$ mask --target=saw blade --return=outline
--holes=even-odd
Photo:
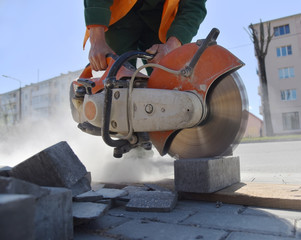
[[[193,128],[181,130],[172,140],[168,153],[172,156],[178,159],[199,158],[213,157],[231,154],[234,149],[241,139],[245,131],[248,118],[248,100],[244,85],[237,72],[234,73],[214,82],[214,86],[211,87],[206,98],[207,114],[206,119],[200,124],[202,125]]]

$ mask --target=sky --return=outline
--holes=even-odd
[[[82,69],[88,62],[88,55],[89,43],[83,52],[82,45],[85,29],[83,1],[67,0],[51,0],[46,1],[34,0],[0,0],[0,31],[1,35],[0,54],[0,94],[19,88],[21,82],[22,87],[31,83],[35,83],[73,71]],[[301,9],[301,0],[282,1],[278,0],[208,0],[206,5],[208,13],[193,41],[204,38],[214,26],[221,31],[217,43],[229,50],[246,64],[239,72],[247,90],[249,101],[249,111],[262,119],[259,113],[260,99],[258,95],[259,80],[256,73],[257,63],[254,53],[253,45],[247,32],[248,24],[271,20],[300,13]],[[3,75],[11,77],[6,79]]]

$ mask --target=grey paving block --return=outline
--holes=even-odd
[[[237,214],[228,214],[218,213],[204,214],[200,212],[190,217],[183,221],[183,224],[195,224],[205,228],[226,229],[230,231],[234,231],[249,232],[261,234],[267,234],[286,237],[294,237],[294,220],[288,219],[270,217],[256,216],[252,216]]]
[[[43,187],[41,188],[49,190],[49,194],[38,199],[36,203],[35,227],[35,233],[36,239],[49,239],[62,240],[73,239],[73,227],[72,204],[72,194],[70,190],[65,188]]]
[[[25,180],[42,186],[59,187],[63,187],[70,188],[86,175],[87,173],[85,166],[83,165],[66,142],[62,141],[52,146],[47,148],[26,160],[17,165],[13,168],[11,172],[11,176],[17,178]]]
[[[174,163],[175,189],[179,192],[211,193],[219,190],[234,184],[240,182],[240,166],[239,157],[218,157],[216,158],[188,159],[182,160],[176,160]]]
[[[5,239],[24,240],[22,239],[30,240],[34,239],[34,227],[35,205],[35,199],[32,195],[14,194],[0,194],[0,239],[7,240]]]
[[[218,240],[223,239],[227,233],[221,230],[207,229],[200,228],[196,227],[171,224],[162,223],[140,220],[134,220],[125,223],[119,226],[108,231],[109,233],[114,234],[119,236],[118,240],[119,239],[145,239],[168,240],[184,240],[191,239],[214,240]]]
[[[102,188],[94,192],[101,195],[102,195],[104,199],[113,199],[121,197],[128,195],[128,192],[124,190],[118,189],[104,188]]]
[[[91,190],[91,184],[89,178],[88,178],[85,176],[82,178],[69,188],[73,191],[72,192],[73,196],[75,196],[86,192],[90,190]]]
[[[249,233],[237,232],[233,232],[235,233],[231,233],[226,239],[227,240],[292,240],[292,238],[288,237],[277,236],[273,235],[269,235],[257,234]]]
[[[4,166],[6,167],[1,167],[0,170],[0,176],[7,177],[11,176],[10,175],[11,170],[12,168],[8,166]]]
[[[176,208],[172,211],[167,213],[165,212],[137,212],[127,211],[126,212],[125,207],[117,207],[119,208],[114,208],[109,210],[108,215],[121,218],[132,219],[136,219],[147,220],[157,222],[168,223],[177,224],[182,222],[187,218],[192,215],[195,214],[195,211],[187,210],[180,210]]]
[[[74,224],[77,225],[85,223],[97,218],[105,214],[105,213],[108,209],[108,205],[103,204],[99,203],[81,202],[73,202],[72,207]]]
[[[0,193],[17,194],[29,194],[34,196],[37,198],[39,198],[48,194],[49,194],[49,190],[48,189],[44,189],[39,186],[35,184],[18,179],[9,177],[0,177]]]
[[[128,202],[135,193],[141,191],[148,191],[149,189],[148,187],[144,186],[133,186],[129,185],[129,186],[124,187],[122,190],[126,191],[128,194],[124,196],[117,198],[120,200]]]
[[[265,216],[267,217],[286,218],[288,218],[296,220],[301,220],[301,211],[286,210],[280,209],[258,208],[260,207],[247,207],[243,212],[242,214],[245,215]]]
[[[146,211],[169,212],[175,207],[177,200],[177,194],[171,192],[151,191],[140,191],[135,193],[134,193],[130,200],[126,205],[126,210],[131,211]]]
[[[74,201],[79,202],[95,202],[103,199],[103,196],[99,193],[96,191],[91,190],[91,191],[86,192],[78,195],[73,198]]]
[[[217,204],[213,202],[195,201],[178,201],[178,202],[175,209],[185,210],[196,211],[200,212],[204,214],[218,213],[237,214],[245,210],[245,207],[241,205],[225,204],[223,204],[219,207],[217,207]]]

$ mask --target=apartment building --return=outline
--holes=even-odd
[[[35,121],[40,119],[52,117],[59,113],[63,109],[69,110],[69,88],[71,83],[74,79],[78,78],[82,70],[71,72],[43,81],[33,84],[27,85],[24,87],[0,95],[0,126],[10,126],[24,120]]]
[[[288,134],[301,133],[300,123],[301,117],[301,14],[295,15],[269,21],[271,25],[271,30],[274,34],[269,46],[267,55],[265,60],[268,85],[269,99],[273,129],[275,134]],[[259,32],[259,24],[255,24],[254,27]],[[267,31],[267,21],[264,25]],[[260,86],[259,91],[259,95],[262,94]],[[261,106],[260,113],[264,112]]]

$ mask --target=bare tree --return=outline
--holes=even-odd
[[[262,100],[263,108],[264,121],[266,130],[266,136],[273,136],[274,134],[271,116],[270,109],[269,100],[268,85],[266,73],[265,58],[268,52],[269,44],[273,37],[273,33],[271,33],[271,29],[270,22],[267,23],[267,29],[266,34],[264,30],[264,25],[260,19],[259,34],[252,24],[249,25],[249,34],[254,45],[256,55],[258,62],[259,72],[259,76],[261,84],[262,92],[261,96]]]

